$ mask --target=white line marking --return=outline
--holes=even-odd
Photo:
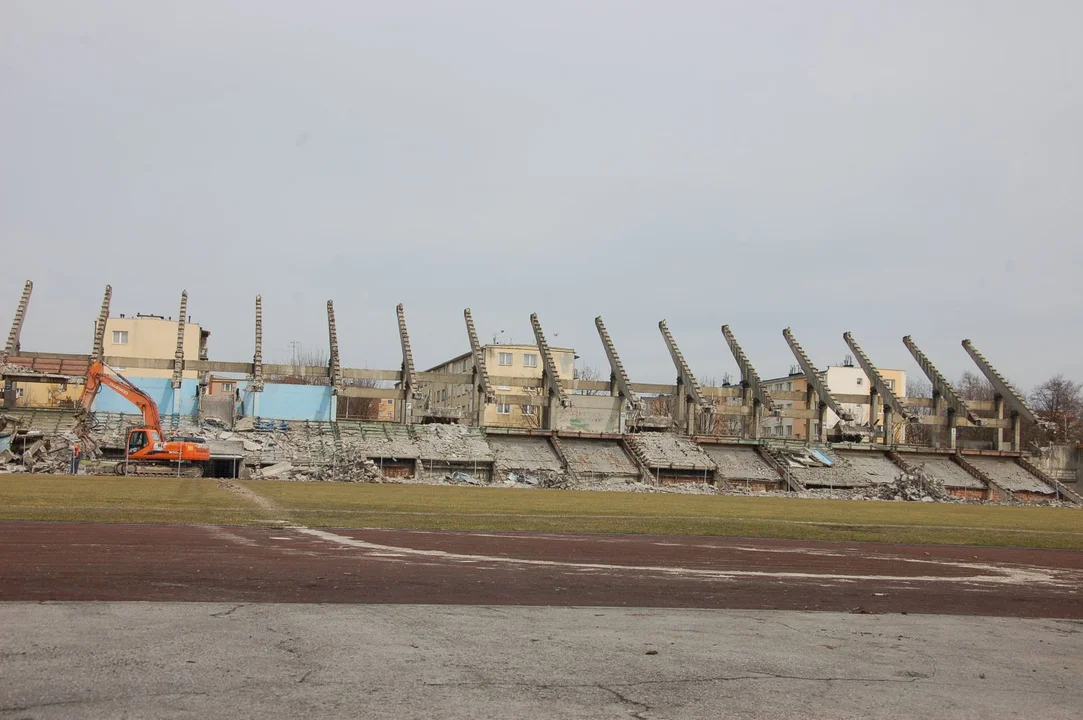
[[[712,579],[765,578],[788,579],[831,580],[838,582],[870,581],[885,582],[976,583],[1006,585],[1019,585],[1033,583],[1062,586],[1075,584],[1073,580],[1060,578],[1057,570],[1040,568],[997,567],[986,564],[972,564],[953,562],[945,564],[991,574],[981,574],[970,576],[899,576],[729,570],[650,566],[617,565],[598,563],[585,563],[454,553],[438,550],[427,550],[378,544],[325,531],[294,525],[293,530],[330,542],[365,550],[380,557],[403,556],[428,557],[466,563],[486,562],[501,564],[526,565],[575,569],[630,572],[644,572]]]

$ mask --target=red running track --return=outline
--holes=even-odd
[[[371,530],[157,525],[111,525],[3,522],[0,526],[0,601],[84,600],[401,603],[726,608],[933,613],[1070,618],[1083,618],[1083,553],[1067,551],[872,544],[677,536],[628,536]]]

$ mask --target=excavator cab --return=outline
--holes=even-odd
[[[161,450],[163,446],[157,431],[149,428],[140,428],[132,430],[129,434],[127,452],[128,456],[133,456],[148,448],[152,448],[155,450]]]
[[[137,454],[141,450],[148,444],[147,431],[140,429],[131,431],[128,438],[127,453],[129,456]]]

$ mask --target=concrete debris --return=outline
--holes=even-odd
[[[880,485],[870,489],[870,496],[885,500],[920,501],[929,502],[948,499],[950,496],[942,483],[932,475],[925,473],[922,467],[915,467],[911,471],[899,473],[891,485]]]
[[[882,501],[993,503],[972,492],[963,499],[959,490],[984,490],[984,484],[958,467],[948,455],[925,452],[903,452],[909,472],[902,471],[883,451],[854,448],[807,448],[781,442],[763,446],[777,461],[805,483],[807,490],[797,493],[777,488],[777,474],[752,445],[705,445],[668,433],[633,433],[622,440],[563,437],[557,442],[572,471],[566,471],[551,437],[487,434],[474,427],[438,424],[419,426],[366,422],[288,422],[239,418],[235,430],[214,427],[206,418],[167,416],[161,418],[169,436],[207,437],[218,459],[236,459],[239,476],[301,482],[356,482],[463,485],[514,488],[568,488],[594,491],[781,496]],[[0,415],[0,472],[68,473],[73,443],[82,443],[85,461],[100,458],[102,447],[113,456],[124,447],[128,430],[141,424],[139,416],[114,413],[62,413],[16,408]],[[1025,494],[999,503],[1079,507],[1055,498],[1043,484],[1011,457],[968,456],[969,461],[1010,489]],[[730,485],[724,489],[704,482],[659,484],[641,475],[635,461],[662,466],[713,469]]]
[[[293,468],[292,464],[288,462],[282,462],[261,469],[260,474],[261,478],[270,479],[277,478],[290,472]]]
[[[473,485],[480,485],[483,483],[475,477],[464,472],[457,471],[447,474],[444,478],[444,483],[449,484],[464,485],[462,484]]]

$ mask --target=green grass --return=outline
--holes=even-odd
[[[263,517],[251,503],[222,487],[215,480],[163,478],[159,479],[106,476],[100,477],[44,475],[0,475],[0,520],[17,520],[83,522],[194,523],[246,524],[258,521]]]
[[[291,520],[307,525],[330,527],[373,527],[466,530],[524,530],[560,532],[683,534],[935,544],[953,544],[1083,549],[1083,512],[1072,509],[754,497],[618,493],[426,486],[308,484],[266,481],[245,483],[249,488],[282,507]]]
[[[310,526],[466,530],[714,535],[800,539],[1057,548],[1083,550],[1083,511],[1073,509],[721,496],[616,493],[434,486],[309,483],[254,481],[240,484],[279,508],[271,511],[214,480],[5,475],[0,476],[0,520],[173,523],[262,524],[272,520],[286,520]]]

